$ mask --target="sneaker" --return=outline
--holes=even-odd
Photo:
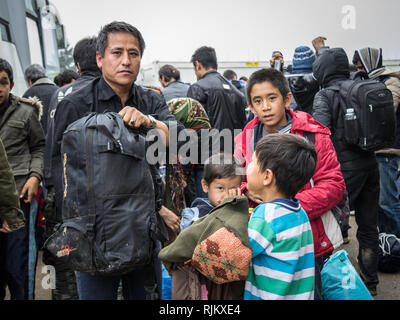
[[[371,287],[368,288],[368,289],[371,295],[372,296],[376,296],[377,294],[377,287],[375,286]]]

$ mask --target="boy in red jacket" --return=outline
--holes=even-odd
[[[308,137],[313,136],[314,143],[318,158],[316,169],[311,181],[297,193],[296,197],[308,215],[311,224],[314,242],[315,262],[316,271],[315,278],[315,300],[321,299],[321,282],[320,273],[324,261],[340,243],[335,243],[327,227],[321,218],[323,214],[331,209],[341,201],[345,189],[345,185],[335,151],[330,138],[330,130],[313,119],[309,114],[299,111],[293,111],[289,109],[292,97],[287,80],[281,72],[273,69],[263,69],[253,73],[246,85],[248,103],[251,110],[256,116],[252,121],[247,124],[243,132],[235,138],[235,156],[245,168],[250,162],[257,142],[264,136],[271,133],[288,133]],[[247,196],[254,207],[262,201],[259,197],[247,190],[247,180],[245,176],[240,190]],[[298,169],[302,170],[302,164],[298,163]]]

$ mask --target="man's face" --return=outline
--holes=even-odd
[[[286,114],[286,108],[289,107],[292,97],[291,93],[284,99],[278,88],[277,88],[268,81],[263,81],[265,82],[254,84],[251,90],[251,103],[249,106],[251,110],[263,124],[268,133],[278,132],[276,131],[287,123]]]
[[[112,86],[123,87],[128,86],[130,87],[136,79],[139,72],[141,59],[139,41],[132,35],[125,32],[108,33],[108,45],[102,58],[98,52],[96,55],[98,67],[101,68],[103,76],[108,83]]]
[[[271,68],[272,67],[274,67],[274,61],[276,60],[280,60],[281,62],[282,67],[284,64],[284,62],[282,54],[278,53],[274,53],[271,58],[270,61]]]
[[[12,88],[13,84],[10,83],[10,80],[8,75],[6,71],[2,70],[4,71],[0,71],[0,105],[1,105],[7,101],[9,97],[10,92]]]
[[[356,66],[358,72],[363,72],[365,73],[366,71],[361,62],[362,61],[357,61]]]

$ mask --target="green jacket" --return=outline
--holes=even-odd
[[[10,94],[9,105],[4,113],[0,118],[0,137],[3,142],[7,155],[10,166],[13,172],[19,194],[28,178],[35,176],[42,180],[44,166],[43,161],[45,141],[44,133],[40,123],[40,119],[42,108],[40,101],[34,99],[24,99]]]
[[[15,181],[10,167],[7,158],[7,156],[2,142],[0,138],[0,221],[6,220],[11,230],[15,231],[25,225],[25,221],[24,216],[20,208],[19,194],[17,193]]]
[[[248,230],[249,210],[247,197],[241,196],[242,197],[227,198],[218,206],[211,211],[209,215],[203,217],[196,221],[189,227],[181,232],[176,239],[176,240],[159,252],[159,258],[162,262],[168,271],[176,270],[180,266],[184,265],[185,262],[191,260],[196,246],[204,240],[208,238],[220,229],[225,227],[233,232],[241,241],[244,246],[251,248],[248,236]],[[231,282],[232,296],[234,300],[243,298],[244,285],[245,281]]]

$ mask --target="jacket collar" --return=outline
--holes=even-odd
[[[50,78],[42,78],[38,80],[34,83],[33,83],[32,87],[35,86],[45,84],[55,85],[56,84],[49,79]]]

